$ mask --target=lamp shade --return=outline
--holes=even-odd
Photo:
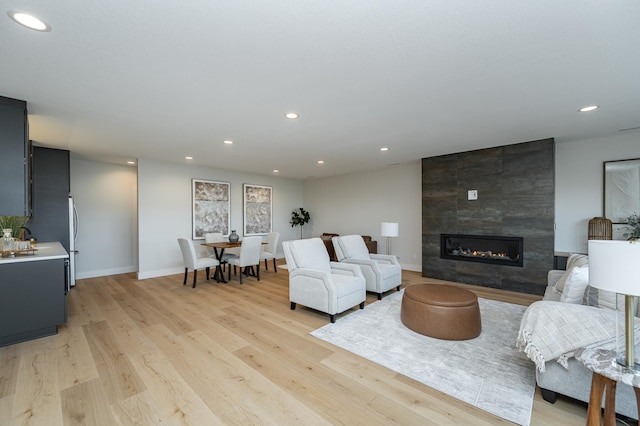
[[[628,241],[614,240],[610,241],[604,240],[589,240],[588,245],[589,267],[589,286],[626,295],[640,296],[640,242],[632,243]]]
[[[386,237],[397,237],[398,235],[398,223],[385,222],[381,222],[381,236]]]

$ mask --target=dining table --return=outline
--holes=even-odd
[[[228,281],[224,278],[224,274],[222,270],[222,257],[226,248],[232,248],[241,247],[242,241],[235,242],[235,243],[227,241],[220,241],[218,242],[201,243],[202,245],[214,249],[214,254],[219,263],[216,267],[214,275],[214,279],[219,282],[226,283]],[[267,241],[262,242],[263,245],[267,244]]]

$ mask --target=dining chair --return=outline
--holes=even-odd
[[[193,288],[196,288],[197,273],[198,269],[206,268],[206,277],[209,281],[210,271],[210,267],[217,267],[219,264],[218,260],[213,258],[208,257],[198,258],[192,241],[184,238],[178,238],[178,242],[182,253],[185,270],[183,285],[186,285],[188,271],[189,269],[193,270]]]
[[[276,232],[272,232],[267,235],[266,240],[267,244],[262,246],[262,250],[260,254],[260,260],[264,260],[265,266],[265,270],[268,270],[268,260],[273,258],[274,271],[277,272],[276,259],[277,246],[279,241],[280,233]]]
[[[260,281],[260,253],[262,242],[262,237],[258,236],[253,236],[251,237],[245,237],[241,244],[240,251],[240,255],[234,258],[229,259],[228,264],[234,266],[234,275],[236,270],[236,266],[240,268],[240,284],[243,284],[243,272],[242,267],[247,275],[250,273],[248,268],[256,267],[255,272],[258,281]],[[230,280],[231,273],[231,269],[229,266],[228,275],[228,280]]]

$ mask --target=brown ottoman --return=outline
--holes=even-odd
[[[470,291],[453,286],[423,284],[406,286],[402,301],[401,312],[401,320],[404,325],[415,332],[432,337],[447,340],[465,340],[474,338],[480,335],[481,329],[481,320],[477,296]]]

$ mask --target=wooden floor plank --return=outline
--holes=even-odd
[[[81,326],[72,326],[67,324],[59,328],[61,329],[55,337],[57,358],[57,364],[58,378],[60,389],[64,389],[81,383],[90,380],[98,378],[98,374],[84,331]]]
[[[25,343],[20,345],[20,363],[12,409],[11,424],[40,425],[63,425],[61,405],[61,396],[59,391],[57,365],[54,335]]]
[[[86,324],[83,328],[101,381],[104,387],[107,401],[112,404],[146,390],[144,385],[132,366],[125,349],[121,347],[106,321]]]
[[[166,419],[171,423],[196,425],[222,422],[206,405],[187,382],[183,379],[168,358],[158,349],[135,357],[133,361],[133,365],[145,384],[157,410],[158,419]],[[124,411],[125,404],[121,404],[121,411]],[[127,418],[134,417],[128,414]]]
[[[18,345],[14,345],[7,347],[0,351],[0,399],[14,394],[16,385],[20,361],[20,357],[18,353]]]
[[[62,390],[61,395],[63,416],[65,425],[85,425],[108,426],[115,424],[115,420],[108,405],[103,402],[107,399],[102,382],[97,378],[71,386]]]

